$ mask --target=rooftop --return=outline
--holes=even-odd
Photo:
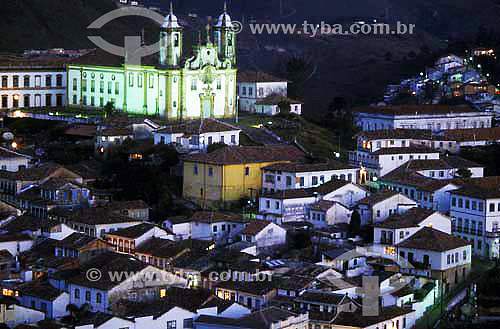
[[[377,151],[373,152],[373,154],[378,155],[402,154],[414,154],[412,153],[421,154],[433,153],[437,154],[441,153],[437,150],[425,147],[418,146],[412,146],[408,147],[391,147],[378,149]]]
[[[278,163],[267,166],[261,169],[266,170],[276,171],[293,172],[304,172],[327,171],[334,170],[351,169],[355,169],[356,167],[343,163],[339,161],[332,160],[325,163],[312,163],[308,164],[304,163]]]
[[[167,231],[168,234],[173,234],[172,232],[165,228],[160,228],[156,225],[151,223],[141,223],[136,225],[125,228],[122,228],[108,233],[108,235],[118,236],[127,238],[134,239],[138,238],[142,236],[146,233],[155,228],[158,228]]]
[[[300,150],[294,146],[288,145],[268,145],[266,146],[229,146],[218,149],[210,153],[200,153],[189,155],[183,158],[187,161],[221,165],[238,164],[283,161],[299,161],[305,157],[305,154]]]
[[[406,211],[405,213],[392,215],[384,221],[380,223],[375,224],[375,227],[390,229],[394,229],[416,227],[420,223],[431,215],[437,211],[418,207],[414,207]]]
[[[270,224],[272,223],[272,222],[264,220],[254,220],[249,223],[241,233],[241,234],[250,235],[255,235],[257,234]]]
[[[368,140],[385,139],[430,139],[432,136],[432,130],[414,129],[386,129],[384,130],[364,131],[357,134],[356,136],[360,137],[361,136],[367,138]]]
[[[470,245],[470,242],[467,241],[460,238],[443,232],[430,227],[424,227],[414,234],[409,237],[398,244],[398,247],[402,248],[417,249],[428,250],[442,252]]]
[[[432,105],[400,105],[396,106],[374,107],[367,107],[357,108],[353,110],[353,112],[362,113],[367,113],[385,115],[393,116],[402,115],[419,115],[423,114],[430,115],[455,114],[464,113],[469,113],[486,114],[493,115],[486,112],[481,112],[477,111],[469,105],[457,105],[453,106],[449,105],[440,105],[434,104]]]
[[[278,78],[267,73],[266,73],[259,71],[241,71],[243,72],[238,72],[237,77],[237,81],[240,82],[287,82],[287,80],[285,79]]]
[[[362,199],[357,203],[360,204],[365,204],[371,206],[388,199],[398,194],[398,192],[390,190],[386,190],[376,193],[375,193]]]
[[[206,119],[202,120],[192,121],[186,123],[175,125],[168,126],[164,128],[157,131],[157,133],[172,134],[183,134],[188,137],[188,136],[214,132],[237,131],[242,130],[239,128],[234,126],[215,119]]]

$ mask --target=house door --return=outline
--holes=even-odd
[[[202,98],[202,113],[201,117],[205,119],[205,118],[209,118],[211,117],[212,109],[211,99],[208,97],[204,97],[206,98]]]

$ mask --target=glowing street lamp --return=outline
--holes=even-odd
[[[14,150],[15,149],[19,146],[18,145],[14,140],[11,144],[11,146]]]

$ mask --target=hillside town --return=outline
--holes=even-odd
[[[497,59],[493,48],[475,48],[462,55],[445,54],[416,76],[387,87],[381,103],[350,108],[354,133],[346,140],[329,132],[324,145],[317,139],[304,139],[298,132],[324,132],[303,117],[308,104],[289,92],[291,81],[260,70],[240,70],[237,65],[237,41],[227,5],[201,33],[188,52],[183,49],[184,27],[172,4],[160,30],[162,40],[158,56],[145,57],[142,65],[128,65],[122,58],[98,49],[66,49],[26,50],[20,55],[0,55],[0,327],[22,329],[142,329],[147,328],[194,329],[390,329],[459,328],[498,321],[500,296],[496,295],[500,260],[500,175],[488,161],[498,157],[489,151],[500,143],[499,91],[477,58]],[[486,151],[483,162],[475,152]]]

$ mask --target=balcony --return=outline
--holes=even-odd
[[[394,240],[389,238],[381,238],[380,240],[380,244],[394,245],[392,244],[394,244]]]
[[[488,238],[494,239],[499,238],[500,238],[500,230],[495,230],[491,232],[485,232],[485,237]]]

